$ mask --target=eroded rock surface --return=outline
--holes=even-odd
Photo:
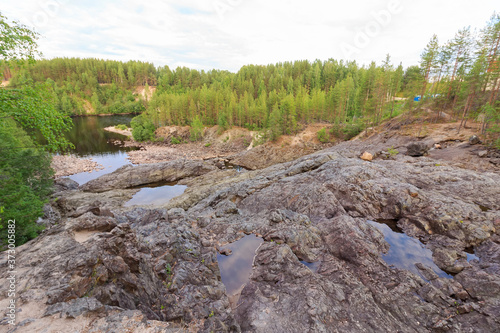
[[[136,187],[141,185],[159,182],[175,182],[184,178],[199,176],[218,169],[216,166],[202,161],[186,160],[175,160],[167,162],[151,164],[147,164],[136,166],[126,165],[122,167],[114,172],[107,174],[86,183],[82,186],[82,191],[95,192],[103,192],[115,189],[123,189]]]
[[[81,191],[70,186],[55,195],[60,198],[53,206],[60,211],[61,221],[36,239],[18,249],[19,293],[19,332],[58,328],[64,322],[75,331],[100,332],[104,331],[295,332],[492,332],[500,330],[500,174],[496,172],[478,172],[427,157],[412,157],[400,154],[367,162],[358,157],[364,150],[377,151],[394,145],[390,141],[381,143],[347,143],[289,162],[254,171],[218,171],[215,166],[198,163],[182,168],[182,161],[164,167],[168,171],[155,173],[149,169],[127,167],[93,181]],[[435,264],[451,278],[439,276],[423,263],[416,263],[419,274],[388,265],[383,256],[390,248],[383,234],[367,220],[392,219],[407,235],[417,238],[431,250]],[[251,233],[262,236],[265,242],[257,249],[249,282],[235,295],[228,295],[220,277],[215,249]],[[124,189],[149,182],[170,181],[174,178],[189,185],[187,190],[162,208],[152,209],[122,207],[134,191]],[[0,264],[0,307],[7,305],[6,258],[2,253]],[[316,263],[318,269],[311,269],[302,262]],[[470,260],[471,250],[477,258]]]

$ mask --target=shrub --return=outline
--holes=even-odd
[[[197,141],[201,139],[203,134],[203,124],[199,117],[200,116],[196,116],[192,122],[191,126],[190,135],[190,140],[193,141]]]
[[[217,123],[219,127],[218,128],[218,133],[219,135],[229,128],[229,125],[226,113],[222,112],[218,114],[218,119]]]
[[[43,227],[36,223],[37,218],[43,216],[43,206],[48,200],[53,184],[52,178],[53,172],[50,166],[51,155],[42,149],[36,148],[29,136],[11,119],[3,119],[0,125],[0,238],[0,251],[6,245],[8,232],[8,220],[15,220],[15,244],[20,245],[36,237]]]
[[[400,153],[399,152],[399,151],[395,149],[394,148],[392,145],[391,147],[387,149],[387,151],[390,155],[392,157]]]
[[[177,137],[172,137],[171,139],[171,143],[174,144],[179,144],[181,143],[180,139],[176,138]]]
[[[363,127],[361,123],[354,123],[352,124],[346,124],[346,125],[343,130],[343,131],[345,135],[345,140],[349,140],[354,137],[361,133],[363,131]]]
[[[134,140],[138,141],[142,141],[153,140],[155,136],[155,127],[153,123],[146,117],[142,114],[133,118],[131,122],[132,133]]]
[[[115,128],[121,130],[127,130],[128,128],[127,126],[123,124],[118,124],[120,125],[116,125]]]
[[[317,137],[320,142],[324,143],[329,142],[328,133],[327,135],[326,130],[324,127],[317,132]]]
[[[363,131],[363,125],[360,123],[354,123],[350,124],[334,124],[330,131],[332,135],[336,137],[341,138],[344,140],[349,140],[356,136]]]

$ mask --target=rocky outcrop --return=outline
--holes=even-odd
[[[220,171],[208,164],[173,164],[124,168],[94,181],[82,192],[70,184],[57,195],[60,199],[53,205],[61,214],[60,222],[35,240],[18,249],[19,279],[19,330],[41,330],[65,324],[78,332],[77,322],[91,331],[154,331],[167,330],[210,332],[438,332],[499,331],[500,324],[500,173],[480,172],[457,167],[452,163],[436,161],[428,157],[414,157],[398,154],[388,159],[376,158],[369,162],[358,159],[363,150],[377,151],[400,146],[388,140],[376,143],[347,143],[289,162],[254,171]],[[250,279],[237,295],[228,295],[220,277],[216,249],[252,233],[265,239],[256,252]],[[389,239],[368,220],[391,219],[405,234],[418,239],[431,251],[434,263],[448,274],[439,275],[429,266],[419,262],[412,271],[389,265],[384,256],[390,250]],[[135,190],[123,189],[161,179],[182,180],[189,188],[162,209],[127,208],[122,205]],[[0,271],[0,307],[7,305],[6,269]],[[5,268],[8,261],[2,256],[0,267]],[[304,263],[314,263],[314,270]]]
[[[136,187],[142,185],[161,182],[175,182],[184,178],[199,176],[218,169],[213,165],[206,162],[190,160],[176,160],[168,162],[152,164],[148,164],[137,166],[126,165],[111,173],[85,183],[82,187],[82,191],[95,192],[102,192],[114,189],[124,189]]]
[[[76,218],[70,218],[34,241],[18,249],[18,271],[23,272],[18,281],[19,298],[18,305],[20,309],[28,309],[36,305],[43,313],[39,320],[46,321],[48,317],[76,318],[80,316],[91,318],[99,318],[129,310],[138,310],[144,319],[171,323],[170,328],[185,328],[184,321],[199,330],[231,330],[237,326],[228,308],[229,304],[224,287],[220,281],[215,249],[201,239],[199,234],[192,230],[184,211],[173,210],[168,212],[164,210],[149,211],[137,209],[115,217],[101,216],[88,212]],[[34,314],[28,311],[17,316],[21,320],[34,319]],[[36,319],[33,328],[40,324]],[[5,260],[1,265],[5,269]]]

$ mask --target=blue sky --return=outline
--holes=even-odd
[[[435,32],[442,42],[452,38],[457,30],[469,25],[473,28],[482,28],[495,10],[500,11],[498,0],[493,1],[447,0],[442,1],[374,0],[327,1],[323,0],[300,1],[292,0],[185,0],[181,2],[168,0],[150,0],[146,2],[133,0],[90,0],[84,1],[56,0],[23,0],[20,6],[18,1],[0,0],[2,14],[36,29],[43,36],[38,43],[45,58],[62,57],[90,57],[121,60],[138,60],[151,62],[158,66],[167,65],[172,68],[183,66],[198,69],[220,69],[234,71],[247,64],[268,64],[282,61],[326,59],[330,58],[354,60],[367,65],[372,59],[380,63],[388,52],[394,64],[402,61],[404,66],[417,64],[422,50]]]

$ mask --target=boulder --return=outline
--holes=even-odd
[[[488,151],[486,150],[481,150],[483,151],[479,151],[477,154],[478,156],[482,158],[487,156],[488,155]]]
[[[373,155],[370,153],[365,151],[360,157],[362,160],[368,161],[372,161],[373,159]]]
[[[410,143],[407,147],[407,155],[415,157],[423,156],[424,155],[428,152],[429,148],[424,142],[412,142],[414,143]]]
[[[79,185],[77,182],[69,178],[57,178],[54,182],[54,184],[56,188],[56,190],[61,191],[71,189],[77,189]]]
[[[473,145],[481,143],[481,142],[480,138],[476,135],[471,135],[473,136],[470,136],[468,140],[469,142],[469,144]]]

